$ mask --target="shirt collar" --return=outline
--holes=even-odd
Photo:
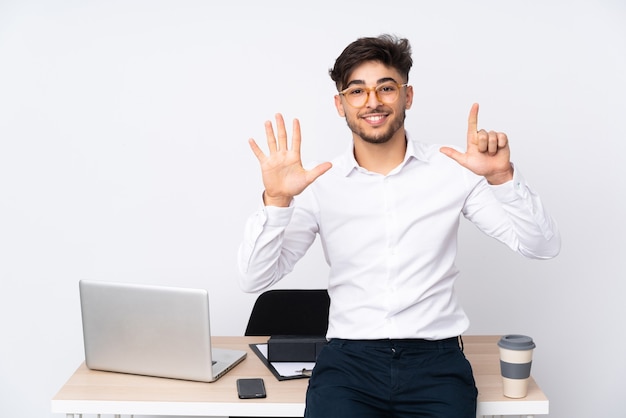
[[[347,150],[339,157],[339,161],[334,165],[343,176],[349,176],[353,171],[361,169],[354,156],[354,145],[352,141]],[[396,171],[400,169],[413,159],[425,162],[429,160],[424,148],[423,144],[412,140],[409,134],[406,134],[407,142],[407,147],[404,159]]]

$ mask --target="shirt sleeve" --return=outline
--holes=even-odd
[[[466,204],[464,215],[486,233],[504,243],[514,250],[526,257],[536,259],[547,259],[555,257],[560,252],[561,242],[560,234],[557,225],[545,208],[538,194],[533,191],[524,178],[519,169],[515,168],[513,180],[501,185],[490,185],[483,178],[472,192]],[[488,202],[490,195],[495,198],[495,205]]]
[[[314,241],[317,233],[317,224],[312,216],[305,210],[296,206],[293,200],[289,207],[284,208],[263,205],[253,214],[249,217],[245,225],[243,241],[240,245],[238,252],[238,265],[240,273],[240,287],[247,292],[258,292],[270,287],[292,271],[296,263],[306,252]]]

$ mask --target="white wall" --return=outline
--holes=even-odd
[[[249,136],[264,141],[263,122],[277,112],[302,120],[304,160],[329,159],[348,144],[350,134],[332,106],[333,86],[326,72],[342,49],[355,38],[389,32],[408,37],[413,43],[415,64],[411,77],[417,101],[408,115],[408,130],[424,140],[462,145],[470,103],[481,102],[480,126],[510,134],[513,160],[539,192],[562,228],[563,250],[557,259],[545,262],[525,260],[463,223],[459,264],[464,274],[457,287],[472,321],[470,333],[528,333],[538,342],[533,373],[551,401],[551,417],[623,417],[622,392],[626,361],[623,355],[625,306],[623,161],[626,137],[626,5],[622,0],[572,1],[310,1],[229,1],[222,4],[206,1],[0,1],[0,417],[50,417],[49,400],[83,358],[77,281],[86,278],[204,287],[211,292],[215,334],[241,335],[254,297],[238,290],[235,256],[245,218],[256,206],[261,187],[257,163],[246,145]],[[280,287],[323,287],[327,269],[317,245]]]

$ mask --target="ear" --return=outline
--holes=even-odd
[[[335,106],[339,115],[339,116],[344,117],[346,116],[345,113],[342,101],[340,95],[335,95],[334,98]]]
[[[405,109],[410,109],[412,105],[414,94],[413,86],[409,85],[406,88],[405,105]]]

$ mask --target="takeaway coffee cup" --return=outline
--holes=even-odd
[[[531,337],[513,334],[502,336],[498,343],[500,355],[500,363],[503,382],[503,392],[504,396],[512,398],[521,398],[526,397],[527,393],[532,361],[532,356],[535,345]]]

